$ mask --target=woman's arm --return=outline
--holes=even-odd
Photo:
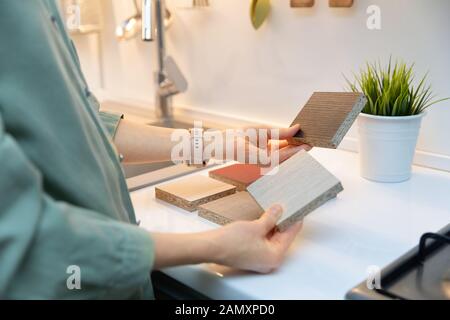
[[[258,220],[251,222],[236,222],[215,230],[200,233],[186,234],[167,234],[153,233],[152,237],[155,245],[154,269],[187,264],[210,263],[216,263],[244,270],[266,273],[278,268],[282,262],[287,250],[302,226],[300,222],[282,233],[274,230],[277,220],[281,217],[282,210],[280,206],[274,206]]]
[[[123,162],[133,164],[169,161],[171,156],[171,151],[176,142],[171,142],[171,135],[174,129],[151,126],[131,121],[126,119],[122,119],[119,124],[114,139],[114,141],[119,151],[124,157]]]
[[[151,234],[154,244],[154,269],[179,265],[205,263],[217,263],[241,269],[265,273],[277,268],[281,263],[287,250],[301,227],[299,223],[282,233],[275,230],[276,222],[281,217],[281,206],[274,206],[257,221],[249,222],[236,222],[215,230],[206,232],[186,234],[175,234],[155,233]],[[174,129],[154,127],[135,123],[131,121],[121,120],[114,139],[119,150],[124,156],[124,161],[130,163],[140,163],[170,160],[172,149],[178,142],[171,142],[171,135]],[[301,149],[310,149],[308,145],[298,146],[288,146],[284,139],[291,137],[300,129],[296,126],[285,129],[280,129],[279,141],[272,141],[279,146],[280,162],[288,158]],[[246,148],[248,153],[252,148],[265,148],[265,146],[258,144],[247,143]]]
[[[172,141],[171,136],[175,129],[150,126],[124,119],[119,123],[114,139],[114,141],[119,151],[124,157],[124,163],[134,164],[155,162],[170,161],[173,147],[179,143],[179,141]],[[310,149],[309,145],[297,146],[288,146],[286,139],[290,138],[297,133],[299,129],[298,125],[292,127],[283,129],[279,129],[278,141],[271,140],[279,149],[279,153],[280,161],[283,161],[302,149]],[[246,155],[258,148],[266,148],[268,145],[261,145],[259,140],[254,143],[241,138],[236,138],[235,143],[231,145],[236,148],[238,144],[236,141],[240,139],[244,141]],[[225,133],[222,134],[225,142]],[[227,150],[223,149],[224,156]],[[267,128],[259,128],[259,129],[267,130]],[[233,152],[236,156],[238,152]],[[224,143],[223,148],[227,147]],[[267,144],[267,140],[263,141]]]
[[[0,112],[0,187],[0,264],[0,299],[85,299],[114,297],[119,298],[126,298],[147,282],[149,270],[153,267],[154,244],[147,231],[127,223],[118,221],[98,212],[55,198],[46,192],[44,185],[44,177],[41,170],[27,154],[15,137],[6,131],[2,112]],[[71,290],[68,284],[73,266],[81,271],[80,281],[81,290]]]

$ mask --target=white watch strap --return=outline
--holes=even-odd
[[[191,143],[192,147],[191,152],[191,159],[190,164],[193,165],[200,166],[204,166],[204,157],[203,159],[204,146],[203,129],[201,128],[192,128],[188,131],[190,131],[191,137]]]

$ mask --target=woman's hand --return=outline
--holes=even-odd
[[[301,150],[309,151],[312,147],[306,144],[300,145],[289,145],[287,140],[295,135],[300,129],[299,125],[297,124],[289,128],[284,128],[278,129],[266,127],[262,127],[255,129],[256,135],[256,139],[252,139],[247,136],[243,137],[237,137],[236,142],[234,146],[235,150],[235,155],[238,155],[240,150],[240,146],[244,146],[245,154],[245,162],[247,163],[251,154],[259,154],[260,150],[267,152],[269,158],[273,152],[278,153],[278,160],[280,163],[286,160]],[[258,163],[261,163],[261,159],[258,156]],[[242,129],[243,130],[254,130],[250,128]],[[236,157],[234,160],[241,160]],[[263,164],[267,165],[267,163],[262,163]]]
[[[281,207],[276,205],[263,214],[260,219],[252,222],[235,222],[217,230],[216,238],[218,254],[217,263],[245,270],[253,271],[261,273],[267,273],[272,271],[280,266],[284,259],[286,252],[300,230],[302,226],[301,222],[294,225],[284,232],[280,232],[274,229],[282,213]]]
[[[246,222],[235,222],[228,225],[211,231],[188,234],[181,234],[151,233],[155,245],[154,269],[157,269],[179,265],[205,263],[216,263],[240,269],[262,273],[268,273],[280,266],[290,245],[301,228],[302,224],[298,223],[283,232],[279,232],[275,228],[276,224],[282,213],[281,207],[277,205],[271,208],[256,221]]]
[[[268,166],[276,165],[279,163],[267,163],[266,159],[261,160],[260,151],[265,154],[268,158],[282,162],[301,150],[305,150],[309,151],[312,148],[308,145],[294,146],[288,144],[287,139],[293,137],[300,129],[298,125],[287,128],[280,129],[259,127],[254,129],[250,128],[243,128],[239,130],[231,130],[237,135],[233,135],[228,142],[227,131],[216,130],[211,132],[204,131],[205,145],[210,145],[215,147],[209,152],[205,152],[204,157],[206,159],[213,157],[217,160],[236,160],[247,163],[257,163]],[[172,153],[175,147],[181,142],[177,139],[173,140],[172,136],[176,130],[172,129],[150,126],[123,119],[118,127],[114,140],[119,151],[124,157],[123,162],[135,164],[142,163],[158,162],[172,160]],[[190,137],[189,132],[184,130],[189,140]],[[256,159],[249,161],[254,155],[258,155]],[[216,134],[221,138],[216,142]],[[250,138],[246,133],[254,135]],[[241,135],[237,132],[241,131]]]

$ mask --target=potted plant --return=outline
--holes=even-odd
[[[361,175],[370,180],[381,182],[401,182],[409,179],[411,175],[411,168],[421,122],[426,113],[427,108],[437,103],[448,99],[435,100],[430,86],[426,84],[426,74],[418,82],[414,82],[414,65],[408,65],[402,61],[398,61],[394,64],[390,59],[388,65],[383,67],[380,63],[367,63],[366,67],[360,71],[359,75],[355,75],[354,83],[346,79],[352,91],[357,92],[363,92],[367,97],[368,101],[358,119],[360,150]]]

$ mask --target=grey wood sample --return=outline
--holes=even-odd
[[[264,211],[249,193],[245,191],[241,192],[238,192],[234,194],[202,205],[198,207],[199,216],[220,225],[224,225],[236,221],[250,221],[258,219]]]
[[[367,100],[363,93],[343,92],[315,92],[300,112],[291,125],[300,124],[300,131],[292,138],[288,140],[292,144],[307,144],[318,147],[331,148],[337,148],[344,137],[365,105]]]
[[[329,200],[336,197],[337,194],[343,190],[341,182],[310,155],[305,151],[301,151],[284,162],[279,167],[277,172],[271,175],[265,175],[248,187],[248,191],[263,209],[267,210],[274,204],[280,204],[283,208],[283,214],[278,224],[278,228],[282,231],[294,223],[302,219],[308,214]]]
[[[208,177],[200,175],[196,175],[173,182],[159,186],[155,188],[155,194],[156,198],[174,205],[191,212],[196,210],[199,205],[230,195],[236,192],[236,187]]]

